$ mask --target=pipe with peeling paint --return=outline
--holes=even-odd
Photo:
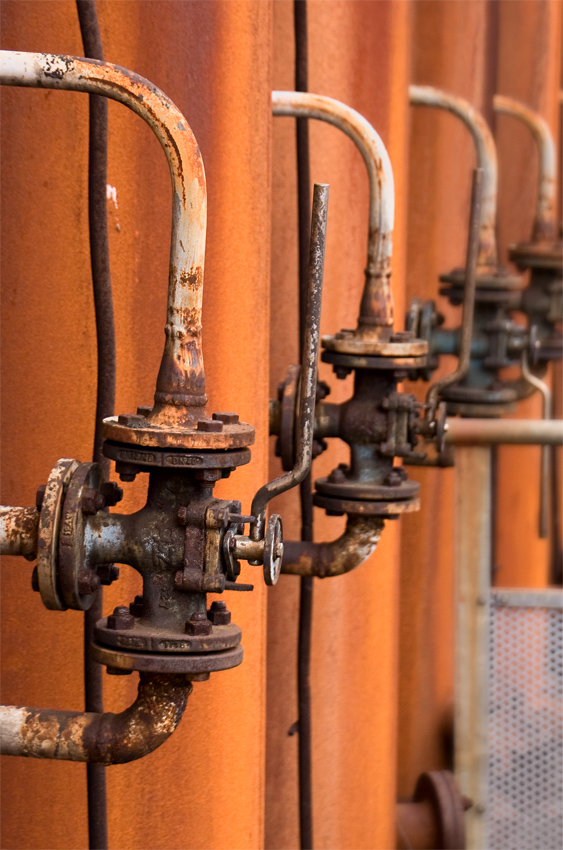
[[[494,110],[500,114],[506,115],[521,121],[529,128],[533,135],[537,145],[539,157],[538,170],[538,190],[532,234],[532,243],[555,241],[556,233],[555,219],[556,211],[556,154],[554,140],[549,126],[543,117],[526,106],[513,99],[500,95],[495,95],[493,103]]]
[[[137,698],[133,704],[121,713],[89,713],[10,706],[0,706],[0,753],[6,755],[96,763],[108,765],[126,763],[145,756],[163,744],[176,729],[183,715],[192,686],[185,676],[141,673]]]
[[[201,342],[201,326],[207,207],[206,183],[202,158],[195,138],[183,115],[166,95],[144,78],[118,66],[93,60],[49,54],[0,51],[0,84],[4,85],[69,90],[101,95],[123,103],[143,118],[155,133],[168,158],[173,190],[172,229],[165,347],[158,376],[155,397],[156,404],[149,419],[154,426],[189,426],[206,405],[205,382]]]
[[[0,506],[0,555],[21,555],[30,560],[36,558],[39,520],[39,511],[34,507],[20,507]]]
[[[478,266],[496,266],[498,261],[495,227],[496,223],[498,173],[496,148],[493,136],[484,118],[468,101],[436,88],[428,86],[409,85],[409,98],[411,105],[432,107],[446,110],[454,114],[465,123],[471,134],[474,142],[478,167],[484,170],[483,181],[479,243]]]
[[[342,575],[351,571],[366,561],[375,550],[384,526],[384,521],[380,517],[372,516],[349,515],[345,531],[336,541],[321,543],[301,541],[285,541],[281,573],[305,576],[314,576],[320,578]]]
[[[306,92],[274,91],[272,95],[272,111],[275,116],[318,119],[333,125],[350,137],[360,151],[368,172],[370,200],[367,267],[365,271],[366,279],[362,299],[358,324],[364,331],[380,327],[391,327],[393,323],[393,297],[390,284],[393,228],[394,220],[394,184],[392,168],[386,148],[379,135],[364,117],[348,106],[332,98]]]

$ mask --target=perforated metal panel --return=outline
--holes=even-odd
[[[491,595],[489,660],[488,801],[486,816],[487,847],[491,850],[560,850],[563,846],[563,622],[562,595],[557,592],[493,591]]]

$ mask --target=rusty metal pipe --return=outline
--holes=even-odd
[[[108,765],[126,763],[145,756],[163,744],[175,730],[183,715],[192,686],[185,676],[141,673],[137,700],[121,713],[91,713],[9,706],[0,706],[0,753],[7,755],[96,763]]]
[[[483,446],[497,444],[534,445],[561,445],[563,441],[563,420],[480,419],[447,417],[446,424],[445,442],[450,444]]]
[[[373,516],[349,515],[344,533],[333,542],[316,543],[303,541],[285,541],[281,573],[322,578],[342,575],[351,571],[366,561],[375,550],[381,535],[384,525],[383,519]]]
[[[389,327],[393,326],[393,297],[390,284],[393,228],[394,222],[394,184],[392,168],[386,148],[379,135],[364,117],[348,106],[332,98],[303,92],[273,91],[272,96],[273,115],[322,120],[333,125],[350,137],[360,151],[368,172],[370,201],[366,280],[361,304],[359,325]]]
[[[303,345],[295,457],[295,465],[291,471],[266,484],[258,490],[253,500],[251,511],[255,521],[251,529],[252,540],[261,539],[263,531],[267,504],[274,497],[297,485],[305,478],[311,467],[317,381],[317,368],[326,232],[329,188],[327,184],[314,184],[309,263],[309,288]]]
[[[462,120],[470,131],[474,142],[478,168],[483,168],[483,192],[481,209],[478,266],[496,266],[498,260],[495,228],[496,224],[498,174],[496,148],[493,136],[484,118],[468,101],[433,87],[412,85],[409,88],[409,98],[411,105],[426,106],[447,110]]]
[[[37,549],[39,518],[39,511],[34,507],[22,507],[0,506],[0,555],[18,555],[23,556],[30,560],[34,559]]]
[[[556,155],[554,140],[549,126],[542,116],[516,100],[500,95],[495,95],[493,103],[494,112],[512,117],[524,123],[532,133],[537,145],[539,158],[538,167],[538,189],[535,214],[532,233],[532,242],[554,241],[556,237]]]
[[[155,397],[156,404],[149,418],[152,424],[158,426],[187,426],[206,404],[205,381],[201,341],[202,328],[201,324],[206,223],[206,183],[202,158],[195,138],[183,115],[166,95],[144,78],[116,65],[69,56],[35,53],[0,51],[0,84],[18,86],[70,90],[102,95],[123,103],[143,118],[153,130],[165,152],[169,165],[173,190],[172,223],[167,320],[165,329],[166,341],[157,381]]]

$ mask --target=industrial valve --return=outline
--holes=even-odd
[[[11,730],[2,740],[2,753],[45,757],[45,740],[52,741],[48,757],[109,763],[137,758],[162,743],[180,721],[193,680],[207,679],[211,672],[235,667],[242,661],[241,629],[233,623],[226,602],[216,600],[207,608],[207,594],[252,590],[253,585],[239,583],[241,559],[262,567],[265,583],[276,584],[283,555],[282,522],[278,515],[265,516],[269,500],[303,480],[311,464],[321,296],[329,186],[315,186],[306,324],[301,369],[304,378],[299,398],[295,461],[292,470],[258,489],[247,517],[241,513],[241,501],[214,498],[214,484],[248,462],[255,429],[230,411],[207,414],[201,319],[206,221],[206,185],[201,153],[185,119],[169,99],[143,79],[115,65],[62,56],[2,52],[0,81],[4,84],[66,89],[104,95],[125,103],[149,123],[167,154],[173,185],[173,221],[165,347],[157,380],[153,406],[103,420],[104,454],[114,462],[122,482],[132,482],[140,472],[150,475],[146,505],[133,515],[107,512],[122,499],[122,490],[115,482],[104,483],[100,465],[64,458],[55,465],[44,487],[39,488],[36,508],[0,508],[0,553],[38,558],[31,584],[51,610],[89,610],[100,586],[119,578],[118,564],[128,564],[143,577],[143,593],[96,623],[90,654],[112,674],[141,673],[138,702],[121,715],[84,715],[74,712],[44,712],[10,706],[0,707],[0,727]],[[120,747],[132,723],[137,745]],[[76,721],[76,742],[63,731]],[[145,699],[153,700],[150,713],[144,710]],[[116,739],[105,733],[115,725]],[[141,734],[146,725],[150,743]]]

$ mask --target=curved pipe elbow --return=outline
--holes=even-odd
[[[478,261],[478,266],[496,266],[498,261],[495,229],[496,223],[498,172],[496,147],[493,136],[483,116],[466,100],[430,86],[409,85],[409,98],[411,105],[433,107],[448,111],[455,115],[465,123],[471,134],[474,142],[478,167],[483,169],[483,180]]]
[[[201,336],[204,261],[207,217],[207,196],[204,166],[197,142],[184,116],[166,95],[144,78],[128,70],[109,63],[62,55],[0,51],[0,84],[5,85],[78,91],[101,95],[123,103],[145,120],[157,137],[168,159],[173,189],[172,222],[166,340],[155,393],[156,408],[150,420],[155,424],[187,424],[186,407],[202,408],[206,402]]]
[[[281,573],[322,578],[342,575],[351,571],[366,561],[375,551],[384,526],[384,520],[376,516],[349,515],[345,532],[335,541],[328,543],[315,543],[300,541],[285,541]]]
[[[145,756],[163,744],[176,729],[183,715],[192,686],[185,676],[141,673],[137,698],[133,704],[121,713],[89,713],[10,706],[0,706],[0,753],[7,755],[96,763],[107,765],[127,763]]]
[[[274,116],[317,119],[333,125],[346,134],[354,143],[360,151],[368,172],[370,201],[366,285],[362,302],[361,317],[374,315],[378,325],[393,326],[393,300],[390,282],[395,195],[393,174],[390,160],[382,139],[368,121],[356,111],[345,104],[332,98],[306,92],[272,91],[272,108]]]
[[[554,140],[549,126],[542,116],[517,101],[501,95],[495,95],[492,106],[497,113],[507,115],[523,122],[532,133],[536,142],[539,156],[538,173],[538,189],[535,216],[532,235],[532,242],[553,241],[556,235],[555,220],[556,172],[556,154]]]

